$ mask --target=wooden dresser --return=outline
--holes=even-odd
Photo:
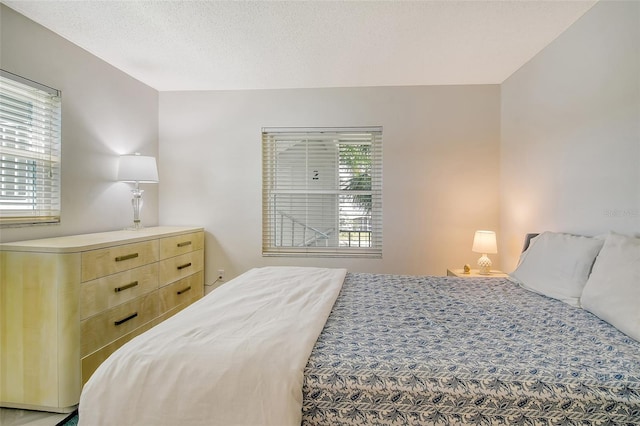
[[[111,353],[134,337],[166,319],[201,297],[204,290],[204,232],[202,228],[161,226],[132,231],[127,230],[0,244],[0,406],[60,412],[71,412],[78,403],[82,386],[96,369]]]

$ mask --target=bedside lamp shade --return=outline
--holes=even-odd
[[[120,157],[118,173],[118,180],[126,182],[153,183],[158,183],[158,174],[155,157],[143,156],[139,155],[125,155]]]
[[[134,212],[134,223],[131,229],[136,230],[143,228],[140,219],[140,213],[143,204],[142,193],[145,192],[138,187],[140,183],[158,183],[158,174],[155,157],[146,156],[142,156],[137,153],[134,155],[125,155],[120,157],[120,159],[117,179],[120,181],[136,183],[132,191],[132,204]]]
[[[472,251],[477,253],[481,253],[482,255],[478,261],[479,273],[485,275],[489,275],[492,263],[486,254],[496,254],[497,250],[496,233],[491,231],[478,230],[475,234],[473,242]]]

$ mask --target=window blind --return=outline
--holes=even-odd
[[[59,91],[23,78],[3,70],[0,73],[0,225],[18,225],[42,223],[55,223],[60,221],[60,159],[61,141],[60,129],[61,117],[61,100]]]
[[[262,128],[263,160],[263,256],[355,256],[382,257],[382,127],[359,127],[355,128]]]

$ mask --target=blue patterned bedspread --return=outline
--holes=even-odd
[[[303,388],[303,425],[450,425],[461,424],[484,425],[640,425],[640,344],[588,312],[525,290],[504,279],[492,278],[419,277],[350,273],[308,361]]]

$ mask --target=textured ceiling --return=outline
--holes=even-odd
[[[596,1],[481,1],[286,1],[20,1],[2,0],[5,4],[157,90],[206,90],[323,87],[471,84],[499,84],[546,46],[590,8]]]

